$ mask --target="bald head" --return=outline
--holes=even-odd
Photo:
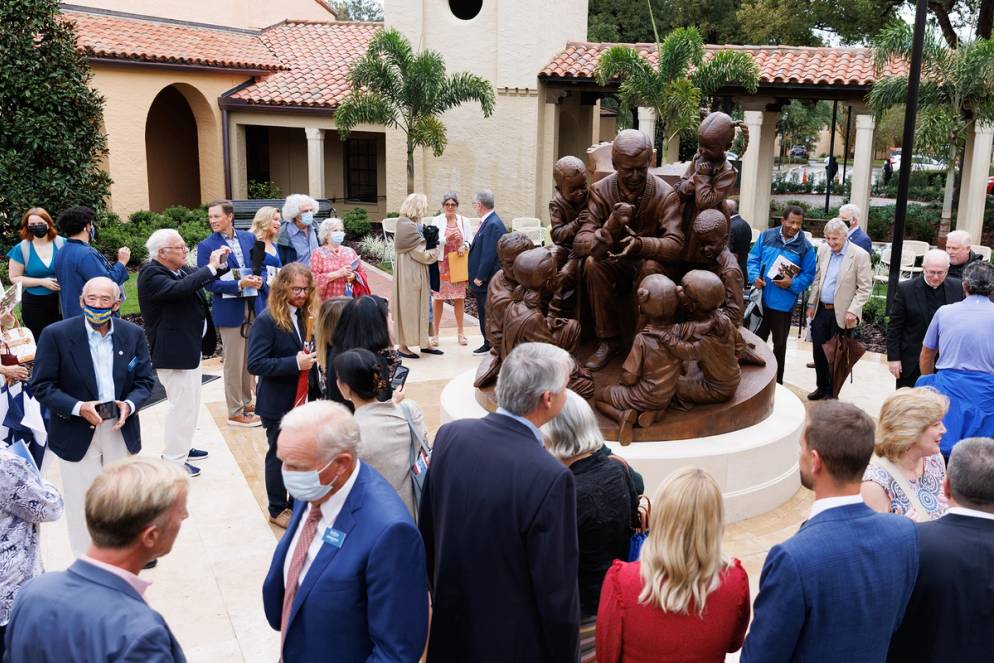
[[[100,276],[92,278],[84,284],[82,291],[82,297],[84,298],[89,294],[112,297],[116,301],[119,297],[120,291],[116,283],[109,278]]]
[[[652,144],[646,134],[638,130],[632,129],[624,129],[616,137],[613,143],[612,150],[612,158],[615,159],[619,156],[634,157],[636,158],[641,157],[648,159],[651,155],[653,148]]]

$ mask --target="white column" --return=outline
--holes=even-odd
[[[861,113],[856,115],[856,132],[851,180],[851,190],[849,201],[859,207],[863,212],[860,224],[865,231],[868,225],[870,194],[873,157],[873,143],[875,124],[874,115]]]
[[[325,198],[325,192],[324,129],[308,127],[305,130],[307,141],[308,181],[308,195],[314,198]]]
[[[749,141],[747,149],[742,159],[742,172],[739,207],[740,213],[755,229],[766,229],[769,225],[769,219],[776,125],[779,113],[760,110],[744,110],[744,120],[749,130]]]
[[[535,192],[535,208],[542,219],[548,222],[548,202],[551,198],[554,190],[553,169],[558,153],[558,146],[560,107],[558,103],[554,101],[544,103],[541,110],[539,123],[540,129],[539,138],[537,184]],[[585,153],[578,155],[581,159],[585,157]]]
[[[961,190],[956,225],[956,230],[964,230],[970,233],[973,242],[979,244],[982,231],[986,197],[986,187],[994,146],[994,125],[978,125],[974,127],[972,149],[968,146],[966,155],[970,161],[965,161],[964,176],[961,182]]]
[[[593,110],[590,142],[590,146],[598,144],[600,141],[600,128],[601,100],[597,99],[594,105]]]
[[[655,144],[656,115],[653,109],[645,107],[638,107],[638,116],[639,130],[648,136],[651,144]]]
[[[666,149],[666,155],[664,163],[674,163],[679,161],[680,136],[675,136],[667,142]]]
[[[247,150],[245,125],[234,123],[233,120],[229,126],[229,162],[231,182],[231,195],[233,199],[248,199],[247,182]]]

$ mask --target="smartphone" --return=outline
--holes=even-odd
[[[100,403],[95,406],[97,414],[104,420],[117,420],[120,416],[120,410],[116,402],[112,401]]]
[[[394,390],[402,388],[405,383],[409,373],[409,368],[402,366],[398,366],[395,371],[391,379],[391,385]]]

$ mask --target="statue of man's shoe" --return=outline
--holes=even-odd
[[[593,371],[597,371],[605,367],[612,358],[618,354],[620,350],[620,346],[617,339],[608,339],[600,342],[597,348],[594,352],[587,360],[584,366],[589,370]]]

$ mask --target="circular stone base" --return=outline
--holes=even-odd
[[[615,453],[621,455],[644,476],[647,495],[651,498],[661,481],[675,469],[688,465],[701,468],[709,472],[719,484],[725,499],[726,522],[735,522],[771,511],[787,501],[799,488],[798,459],[798,445],[805,418],[805,409],[799,398],[786,388],[777,385],[775,391],[772,413],[760,422],[733,432],[690,439],[642,442],[623,447],[617,443],[608,443]],[[441,423],[463,418],[481,418],[489,413],[476,401],[473,384],[476,371],[470,370],[457,376],[444,387],[441,396]]]

